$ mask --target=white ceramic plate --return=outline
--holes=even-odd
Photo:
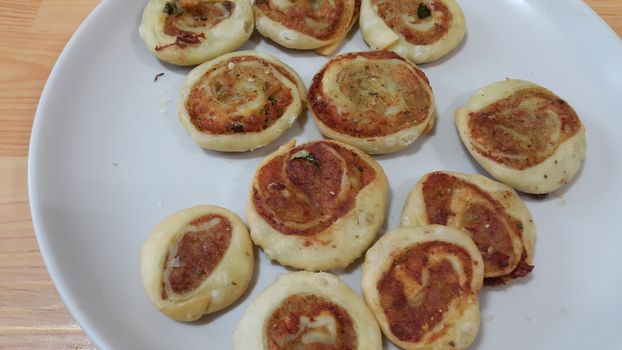
[[[31,141],[29,171],[30,199],[35,229],[47,267],[67,307],[99,348],[105,349],[230,349],[233,330],[249,302],[286,269],[268,261],[262,251],[250,292],[230,309],[191,324],[175,322],[159,313],[144,296],[139,273],[139,250],[148,233],[165,215],[203,202],[227,207],[241,215],[249,181],[260,160],[292,137],[304,141],[321,138],[310,117],[303,117],[289,132],[268,147],[247,154],[225,154],[200,150],[176,119],[175,102],[179,84],[189,69],[162,64],[149,53],[136,33],[145,1],[105,0],[80,27],[61,55],[49,79],[39,105]],[[482,328],[472,349],[622,349],[622,230],[616,217],[622,216],[622,117],[622,45],[620,39],[584,3],[574,0],[466,0],[461,2],[468,22],[468,37],[456,52],[440,61],[422,66],[429,77],[437,98],[438,122],[434,136],[424,137],[401,153],[378,157],[390,180],[390,214],[386,227],[395,228],[406,194],[422,175],[434,169],[484,173],[473,161],[462,146],[453,125],[453,112],[478,88],[506,77],[528,79],[549,88],[574,106],[587,128],[588,154],[582,171],[573,183],[545,201],[525,198],[539,230],[532,277],[500,289],[485,289],[481,294]],[[307,85],[326,57],[282,49],[255,34],[243,48],[272,52],[299,72]],[[340,52],[368,50],[358,33],[350,37]],[[338,274],[359,292],[360,271],[358,267]],[[162,71],[166,74],[154,83],[154,76]]]

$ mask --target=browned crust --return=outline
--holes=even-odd
[[[235,108],[232,104],[229,109],[217,111],[213,110],[217,98],[211,95],[207,95],[202,87],[207,76],[213,71],[229,64],[235,64],[247,61],[255,61],[275,69],[293,83],[297,85],[297,80],[284,68],[279,65],[249,54],[248,56],[237,56],[216,65],[204,73],[203,77],[192,87],[185,105],[187,111],[191,121],[198,131],[209,134],[222,135],[253,133],[264,131],[272,125],[283,116],[286,109],[293,99],[292,93],[275,79],[273,84],[267,80],[264,85],[268,98],[264,103],[262,108],[252,115],[245,118],[235,114]],[[227,71],[225,91],[230,90],[237,81],[244,79],[254,79],[267,73],[263,70],[253,72],[253,76],[247,76],[240,72],[236,73]]]
[[[309,245],[316,241],[321,243],[321,239],[315,235],[324,231],[353,208],[357,194],[375,179],[377,175],[373,167],[351,150],[342,147],[333,142],[319,141],[302,145],[272,159],[258,170],[253,188],[252,200],[256,211],[272,228],[284,234],[306,236]],[[318,224],[312,227],[303,229],[292,227],[280,221],[282,220],[298,223],[305,223],[311,220],[319,220]],[[349,178],[355,179],[344,195],[340,192],[341,180],[344,170]],[[345,170],[331,152],[337,152],[346,162]],[[296,158],[301,152],[307,152],[310,156]]]
[[[457,227],[470,235],[482,255],[486,269],[507,267],[513,253],[511,234],[519,239],[522,246],[523,238],[523,225],[521,221],[509,215],[503,205],[489,194],[474,184],[442,172],[435,172],[427,176],[422,186],[422,196],[424,201],[428,223],[433,224],[447,225],[450,217],[457,215],[449,208],[453,191],[461,187],[466,188],[482,198],[494,208],[494,213],[490,213],[488,209],[483,210],[478,206],[467,206],[466,218]],[[492,285],[504,283],[512,279],[526,276],[533,268],[527,261],[527,254],[523,245],[522,253],[517,265],[509,274],[485,279],[485,284]],[[500,216],[502,220],[498,220],[490,215]],[[508,222],[507,227],[502,221]],[[509,226],[510,232],[506,231]]]
[[[378,7],[377,13],[392,30],[402,35],[406,41],[414,45],[431,45],[438,41],[447,34],[453,20],[453,16],[451,12],[443,2],[438,0],[433,0],[431,11],[441,13],[443,18],[440,24],[436,24],[429,30],[423,31],[413,30],[403,23],[401,16],[405,13],[409,15],[417,21],[427,21],[432,19],[430,17],[419,20],[417,10],[421,4],[428,6],[426,2],[420,0],[415,2],[402,0],[372,0],[372,4]]]
[[[293,345],[302,345],[297,337],[291,338],[300,331],[300,319],[303,315],[311,320],[323,313],[328,313],[336,320],[337,330],[336,344],[319,344],[309,345],[304,347],[321,350],[357,350],[357,337],[353,321],[346,310],[327,299],[313,294],[297,294],[291,296],[282,302],[280,306],[274,311],[267,321],[265,331],[269,350],[284,350],[293,348]],[[278,345],[285,342],[284,346]]]
[[[430,83],[426,75],[414,65],[394,52],[390,51],[371,51],[369,52],[358,52],[343,54],[332,59],[325,65],[321,69],[313,78],[308,93],[308,98],[309,107],[312,111],[315,117],[331,129],[345,135],[364,138],[379,137],[389,135],[411,127],[415,124],[421,123],[425,121],[430,107],[433,108],[430,97],[428,100],[429,104],[425,113],[416,113],[414,118],[409,118],[403,119],[399,125],[395,125],[383,119],[378,119],[373,127],[361,130],[348,125],[348,120],[354,116],[349,113],[339,114],[335,106],[322,90],[322,83],[326,70],[332,65],[340,62],[352,60],[361,57],[371,60],[399,60],[409,65],[411,74],[413,71],[419,79],[424,82],[431,91]]]
[[[296,0],[297,7],[286,12],[278,11],[275,7],[271,5],[271,0],[256,0],[253,6],[257,9],[261,10],[266,16],[286,27],[304,34],[319,40],[327,41],[342,36],[350,28],[353,18],[344,18],[346,15],[346,0],[335,0],[336,6],[334,9],[328,8],[323,12],[317,13],[313,12],[310,8],[309,0]],[[329,18],[329,24],[325,30],[319,33],[315,32],[308,27],[304,25],[304,18],[310,17],[315,20],[319,20]],[[360,8],[360,0],[357,1]]]
[[[480,110],[469,113],[468,127],[470,135],[477,141],[473,145],[475,150],[481,155],[496,162],[515,169],[523,170],[534,166],[542,162],[554,154],[558,147],[567,140],[578,133],[581,128],[581,123],[575,111],[566,102],[547,90],[539,87],[534,87],[520,90],[505,98],[489,105]],[[554,143],[551,139],[552,126],[546,124],[546,115],[552,113],[556,115],[561,125],[561,135]],[[522,101],[529,98],[542,100],[536,111],[528,111],[519,107]],[[507,129],[527,137],[527,141],[520,142]]]
[[[473,276],[472,264],[470,254],[463,248],[454,244],[438,241],[430,241],[412,246],[395,257],[391,266],[377,283],[377,287],[381,305],[386,316],[392,333],[398,339],[405,342],[418,343],[443,320],[443,315],[454,301],[467,295],[471,295],[476,292],[470,289]],[[432,264],[428,259],[428,255],[433,252],[451,255],[457,257],[465,268],[464,273],[466,278],[465,282],[461,284],[453,266],[446,260]],[[407,279],[413,280],[420,288],[415,295],[409,295],[408,289],[396,275],[405,275]],[[426,344],[430,344],[447,333],[447,326],[426,339]],[[428,269],[429,277],[426,284],[423,279],[423,269]]]
[[[230,243],[232,234],[232,228],[229,219],[221,215],[213,214],[208,214],[197,218],[188,223],[187,227],[187,231],[182,234],[180,240],[176,241],[177,247],[176,254],[173,258],[178,266],[172,268],[168,277],[168,281],[173,292],[180,295],[187,293],[197,288],[206,277],[210,275],[222,259]],[[199,230],[202,225],[214,219],[219,219],[220,221],[217,225],[205,230]],[[163,270],[167,265],[171,263],[170,252],[164,260]],[[162,300],[169,299],[166,290],[162,287]]]

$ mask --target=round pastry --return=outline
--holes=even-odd
[[[333,58],[314,76],[308,95],[309,106],[319,130],[327,137],[353,145],[370,154],[381,154],[394,152],[404,148],[416,140],[423,132],[432,128],[434,124],[434,97],[428,80],[424,73],[413,64],[391,51],[375,51],[344,54]]]
[[[476,161],[496,179],[520,191],[533,194],[545,194],[556,190],[569,182],[579,170],[586,153],[585,129],[581,121],[572,107],[552,92],[531,82],[519,80],[505,80],[480,89],[468,100],[466,107],[458,109],[455,114],[455,122],[460,136],[464,144]]]
[[[502,284],[515,278],[526,276],[533,269],[532,262],[535,239],[535,225],[527,208],[513,189],[507,186],[480,175],[472,175],[449,172],[434,172],[424,176],[411,191],[407,199],[401,215],[401,226],[405,227],[438,224],[454,227],[468,234],[477,246],[483,258],[485,283],[491,285]]]
[[[301,114],[306,96],[305,88],[299,76],[289,67],[274,56],[253,51],[241,51],[225,55],[202,64],[191,71],[182,84],[178,104],[178,114],[181,121],[196,142],[202,147],[214,150],[229,152],[241,152],[256,149],[273,141],[290,128],[297,117]]]
[[[365,300],[374,314],[383,333],[394,343],[401,348],[411,350],[466,349],[476,337],[479,327],[479,303],[477,295],[482,286],[484,265],[480,254],[474,243],[465,233],[450,227],[438,225],[399,228],[385,234],[367,253],[362,269],[362,289]]]
[[[236,301],[245,291],[253,274],[253,249],[246,227],[237,215],[223,208],[206,205],[202,205],[176,212],[162,221],[152,232],[142,247],[141,256],[141,275],[145,292],[152,303],[164,314],[176,320],[185,321],[193,321],[199,319],[202,315],[219,311]]]
[[[324,140],[304,144],[296,147],[293,140],[262,161],[253,178],[246,209],[252,240],[264,249],[266,255],[284,265],[311,271],[318,271],[346,267],[363,253],[371,244],[384,220],[388,186],[384,171],[376,161],[356,148],[338,142]]]
[[[196,65],[236,49],[246,42],[252,33],[254,25],[252,6],[250,0],[150,0],[144,10],[139,32],[148,49],[158,58],[168,63],[179,65]]]
[[[359,10],[360,0],[335,0],[329,1],[325,0],[315,1],[306,0],[296,1],[270,0],[256,0],[254,4],[255,19],[257,30],[264,36],[287,48],[298,49],[319,49],[320,54],[329,54],[333,52],[344,38],[356,20]]]
[[[360,297],[344,283],[331,274],[324,273],[297,272],[279,276],[276,282],[267,288],[249,305],[234,334],[233,341],[235,350],[275,350],[298,349],[348,350],[377,350],[382,348],[381,334],[373,315]]]
[[[364,39],[373,50],[392,50],[416,63],[426,63],[440,58],[456,48],[465,36],[466,28],[463,12],[455,0],[362,0],[359,25]]]

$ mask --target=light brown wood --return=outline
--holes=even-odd
[[[53,64],[67,41],[79,24],[96,5],[99,0],[1,0],[0,5],[0,105],[0,349],[41,349],[86,349],[95,348],[66,310],[50,279],[39,252],[32,228],[28,204],[26,179],[28,146],[32,121],[41,91]],[[588,0],[589,4],[614,28],[618,35],[622,35],[622,0]]]

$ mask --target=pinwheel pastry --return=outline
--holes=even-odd
[[[310,271],[318,271],[345,267],[362,254],[371,244],[384,220],[387,197],[387,182],[384,172],[377,162],[356,148],[338,142],[324,140],[304,144],[296,147],[293,140],[263,160],[253,178],[246,209],[251,235],[254,243],[262,247],[268,257],[289,266]]]
[[[279,276],[276,282],[267,288],[249,305],[234,334],[233,341],[235,350],[284,350],[295,349],[348,350],[378,350],[382,348],[381,334],[373,315],[360,297],[344,283],[331,274],[324,273],[297,272]]]
[[[161,312],[174,319],[182,321],[193,321],[199,319],[202,315],[218,311],[228,306],[238,299],[245,291],[253,274],[253,248],[247,229],[238,216],[223,208],[206,205],[202,205],[180,211],[164,219],[152,232],[142,247],[141,262],[141,274],[144,288],[149,299]]]
[[[466,31],[465,19],[461,9],[455,0],[362,0],[360,18],[360,27],[364,40],[375,50],[392,50],[416,63],[426,63],[440,58],[456,48],[462,40]]]
[[[448,172],[434,172],[424,176],[411,191],[407,199],[401,215],[401,225],[405,227],[435,224],[451,226],[461,230],[469,235],[477,246],[484,260],[484,275],[486,284],[501,284],[515,278],[526,276],[533,269],[532,261],[535,238],[535,227],[530,213],[517,194],[512,188],[482,176]]]
[[[255,19],[257,30],[264,36],[287,48],[298,49],[315,49],[322,54],[330,54],[336,50],[355,22],[358,17],[360,5],[360,0],[301,0],[295,1],[273,0],[256,0],[254,4]]]
[[[423,132],[432,128],[434,124],[434,97],[428,80],[424,73],[413,64],[391,51],[346,53],[330,60],[314,77],[308,96],[309,106],[319,130],[327,137],[353,145],[370,154],[383,154],[401,150],[416,140]]]
[[[171,64],[182,65],[196,65],[236,49],[246,42],[252,33],[254,26],[253,12],[250,0],[150,0],[144,10],[142,22],[139,28],[139,34],[151,52],[160,59]]]
[[[479,251],[468,235],[454,228],[438,225],[399,228],[387,233],[368,250],[362,269],[362,291],[366,301],[376,318],[383,333],[394,343],[403,349],[418,350],[465,349],[475,338],[479,329],[479,303],[477,295],[482,286],[484,265]]]
[[[585,157],[586,149],[585,130],[581,121],[572,107],[551,91],[530,82],[519,80],[505,80],[480,89],[468,100],[466,107],[458,109],[455,114],[455,122],[460,136],[464,144],[476,161],[498,180],[520,191],[533,194],[545,194],[556,190],[569,182],[579,170]]]
[[[196,142],[204,148],[229,152],[241,152],[256,149],[273,141],[288,129],[302,111],[306,94],[305,88],[298,75],[289,67],[274,56],[253,51],[241,51],[225,55],[202,64],[191,71],[182,84],[178,104],[178,114],[181,121]]]

